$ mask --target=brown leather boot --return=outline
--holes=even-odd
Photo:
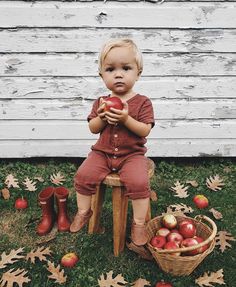
[[[70,227],[70,232],[74,233],[79,231],[80,230],[87,224],[93,213],[91,209],[89,211],[84,214],[79,214],[79,212],[78,211]]]
[[[146,229],[146,224],[140,225],[134,223],[136,222],[133,222],[131,228],[131,239],[134,244],[138,246],[145,245],[147,243],[148,239],[148,237]]]
[[[37,234],[41,236],[46,234],[50,232],[54,224],[55,219],[54,200],[54,187],[47,187],[40,192],[38,196],[38,199],[41,206],[42,212],[42,218],[40,222],[37,227]]]
[[[65,231],[69,231],[70,227],[70,221],[67,214],[67,200],[69,192],[65,187],[58,187],[56,188],[54,193],[57,200],[58,211],[57,222],[58,231],[65,232]]]

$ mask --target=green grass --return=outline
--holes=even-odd
[[[95,287],[99,285],[97,281],[101,274],[112,270],[115,276],[121,273],[129,284],[141,277],[151,282],[153,287],[158,280],[170,281],[176,287],[192,287],[197,286],[194,280],[207,271],[216,272],[223,267],[224,273],[224,279],[227,287],[236,287],[236,261],[235,242],[231,241],[232,247],[221,253],[218,247],[198,266],[190,276],[179,277],[164,273],[158,266],[155,261],[145,261],[127,249],[118,257],[113,257],[112,226],[112,210],[110,193],[108,190],[101,220],[106,232],[102,234],[88,235],[85,229],[77,234],[57,233],[55,239],[46,244],[53,252],[52,258],[47,258],[59,265],[62,255],[68,252],[76,252],[81,259],[74,269],[65,269],[67,280],[66,287]],[[152,217],[159,215],[166,210],[168,205],[182,202],[194,208],[194,212],[190,216],[194,216],[201,213],[213,218],[209,210],[212,206],[223,214],[223,219],[215,221],[219,230],[225,230],[229,232],[236,238],[236,215],[235,211],[236,201],[236,163],[234,159],[212,159],[177,159],[173,160],[155,159],[156,165],[156,171],[151,183],[152,187],[158,194],[158,202],[152,202]],[[25,253],[37,247],[36,242],[43,239],[36,234],[35,229],[41,213],[37,200],[37,194],[43,188],[51,184],[50,175],[59,171],[66,177],[64,184],[70,191],[68,206],[69,214],[72,219],[76,211],[76,201],[73,185],[73,176],[82,161],[54,159],[46,159],[44,160],[28,160],[0,161],[0,189],[4,188],[6,175],[12,173],[19,179],[20,185],[19,189],[10,188],[11,196],[9,200],[5,200],[0,196],[0,255],[4,250],[7,254],[12,249],[23,247]],[[23,286],[57,286],[54,281],[48,278],[49,273],[44,262],[37,261],[35,264],[21,260],[12,265],[8,265],[5,269],[0,270],[0,279],[3,272],[13,268],[25,268],[28,272],[31,282]],[[183,183],[187,180],[196,180],[199,184],[198,188],[189,187],[189,197],[182,199],[175,197],[169,189],[177,179]],[[223,178],[225,185],[220,192],[210,191],[205,185],[206,178],[218,174]],[[25,191],[22,182],[27,175],[31,180],[36,176],[42,176],[45,181],[37,184],[38,191],[34,192]],[[196,209],[193,204],[192,199],[195,194],[205,194],[210,201],[210,207],[202,211]],[[17,211],[13,208],[15,199],[20,196],[28,197],[30,207],[24,211]],[[132,213],[131,206],[129,206],[127,233],[129,235]],[[217,287],[221,285],[213,284]]]

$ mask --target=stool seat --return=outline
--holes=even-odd
[[[121,181],[118,173],[111,173],[106,176],[101,185],[97,187],[96,193],[92,196],[91,209],[93,210],[93,214],[89,222],[88,233],[95,233],[99,232],[100,228],[100,219],[102,207],[103,202],[106,189],[106,186],[110,186],[112,189],[112,194],[113,216],[113,243],[114,255],[117,256],[124,250],[125,242],[125,237],[127,221],[128,198],[125,194],[125,188]],[[149,179],[153,176],[155,168],[155,164],[151,159],[147,158],[148,162],[148,173]],[[151,220],[151,213],[150,202],[149,207],[148,213],[146,217],[146,221]]]

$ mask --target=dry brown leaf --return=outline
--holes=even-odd
[[[52,275],[48,275],[48,278],[55,280],[55,283],[62,284],[64,284],[66,282],[67,276],[64,276],[64,269],[63,269],[60,271],[61,266],[59,264],[56,268],[54,265],[55,264],[49,261],[46,262],[48,262],[48,266],[47,269],[51,274]]]
[[[215,191],[223,189],[220,187],[226,185],[223,183],[223,179],[220,178],[219,175],[215,175],[214,177],[210,176],[211,177],[206,179],[206,184],[208,188],[214,191]]]
[[[106,279],[103,274],[100,277],[100,279],[98,279],[98,283],[100,287],[120,287],[124,285],[129,282],[126,282],[121,274],[119,274],[114,278],[112,278],[113,272],[114,271],[108,271],[110,272],[106,273]]]
[[[4,187],[1,191],[2,195],[5,200],[8,200],[10,197],[10,193],[9,189],[5,188]]]
[[[151,190],[151,194],[150,197],[152,201],[157,201],[158,198],[156,192],[153,190]]]
[[[51,182],[56,185],[62,185],[65,180],[64,176],[59,172],[56,174],[52,174],[50,177]]]
[[[150,282],[145,279],[139,278],[139,279],[131,284],[134,284],[130,286],[134,287],[138,287],[151,286]]]
[[[7,176],[5,180],[5,183],[9,189],[11,187],[15,188],[19,188],[18,179],[16,178],[11,174],[7,175]]]
[[[191,185],[193,187],[198,187],[198,182],[195,180],[188,180],[190,181],[186,181],[186,183]]]
[[[176,216],[186,216],[185,213],[192,213],[194,211],[191,207],[186,205],[182,203],[178,204],[174,204],[167,207],[166,213],[162,213],[162,216],[166,214],[170,213]]]
[[[51,251],[49,247],[45,248],[43,245],[42,247],[38,247],[36,250],[32,250],[26,255],[26,259],[27,261],[29,260],[32,262],[30,263],[35,263],[35,259],[37,258],[41,261],[47,261],[46,255],[51,255]]]
[[[217,234],[215,240],[216,238],[216,245],[219,245],[220,246],[219,250],[220,249],[222,253],[226,250],[227,247],[231,248],[231,244],[226,241],[234,241],[236,240],[231,234],[226,231],[219,231]]]
[[[213,208],[212,207],[209,211],[213,214],[214,218],[218,220],[223,218],[222,213],[221,213],[215,209]]]
[[[0,269],[6,268],[7,264],[12,264],[19,260],[20,259],[26,257],[22,255],[19,254],[22,253],[24,248],[20,248],[16,250],[14,250],[14,249],[10,251],[11,252],[7,255],[4,251],[1,255],[0,265]]]
[[[22,287],[24,283],[27,283],[31,281],[26,275],[27,273],[28,272],[23,269],[19,269],[19,267],[17,270],[11,269],[3,274],[0,281],[0,286],[5,287],[3,286],[9,287],[13,287],[15,282],[18,286]]]
[[[36,182],[34,182],[27,177],[26,177],[23,183],[23,184],[26,188],[25,189],[29,191],[35,191],[37,190],[36,186]]]
[[[177,194],[174,196],[181,198],[185,198],[189,196],[188,192],[187,194],[187,188],[188,190],[189,186],[184,187],[184,185],[183,185],[178,181],[174,183],[174,186],[173,186],[169,189],[173,191]]]
[[[201,287],[206,286],[214,287],[215,286],[210,283],[215,283],[221,285],[225,285],[225,283],[223,277],[223,269],[221,269],[216,272],[210,272],[212,273],[206,272],[205,271],[204,275],[196,279],[195,282],[197,284]]]
[[[41,176],[38,176],[34,177],[34,179],[39,181],[40,182],[44,182],[44,180]]]

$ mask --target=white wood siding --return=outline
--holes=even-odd
[[[97,62],[99,49],[104,42],[115,37],[130,37],[138,44],[144,55],[144,73],[135,88],[138,92],[149,96],[152,100],[155,112],[156,124],[148,138],[148,156],[158,157],[183,156],[236,156],[236,1],[220,1],[171,1],[160,3],[153,1],[140,1],[75,1],[70,2],[50,1],[31,2],[19,1],[0,1],[0,158],[16,158],[44,156],[86,157],[97,136],[90,133],[87,126],[86,117],[95,98],[108,92],[97,74]]]

